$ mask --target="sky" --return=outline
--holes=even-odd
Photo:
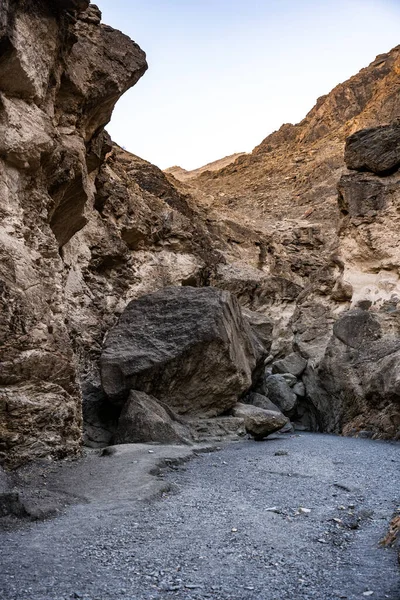
[[[190,170],[236,152],[249,152],[269,134],[285,123],[298,123],[313,106],[317,99],[373,61],[376,55],[386,52],[400,43],[400,0],[116,0],[97,0],[105,23],[121,30],[135,40],[147,54],[149,69],[141,80],[119,100],[107,129],[116,142],[131,152],[163,168],[176,165]]]

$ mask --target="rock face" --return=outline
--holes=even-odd
[[[400,149],[399,145],[400,133],[400,121],[390,125],[366,129],[359,131],[347,138],[345,149],[345,161],[348,168],[360,171],[369,171],[375,174],[380,175],[388,174],[400,167]]]
[[[399,352],[400,336],[399,324],[400,290],[398,270],[400,265],[398,208],[400,200],[400,177],[395,155],[400,143],[400,128],[396,125],[369,129],[349,137],[345,157],[349,168],[368,171],[364,173],[350,172],[343,175],[339,183],[339,207],[343,215],[341,226],[339,246],[344,266],[344,275],[352,290],[351,305],[337,317],[333,324],[332,337],[325,342],[323,353],[318,363],[309,365],[303,377],[307,395],[318,410],[322,430],[355,434],[362,433],[377,437],[400,438],[400,409],[398,381],[400,375]],[[381,173],[384,177],[374,174]]]
[[[156,397],[180,414],[200,414],[206,416],[215,416],[231,408],[252,383],[252,372],[263,355],[255,341],[250,327],[243,317],[238,302],[228,293],[212,288],[170,287],[132,301],[125,310],[118,323],[107,336],[101,358],[101,375],[104,391],[112,402],[123,405],[131,389],[140,390]]]
[[[379,57],[368,67],[320,99],[303,121],[296,125],[286,125],[263,141],[250,155],[244,156],[217,172],[205,173],[189,182],[200,203],[212,198],[212,209],[222,223],[241,223],[232,242],[235,248],[214,277],[215,284],[234,293],[246,307],[269,315],[274,321],[274,338],[271,349],[271,360],[297,353],[308,365],[292,390],[300,391],[294,409],[298,418],[308,422],[307,427],[331,431],[356,433],[369,428],[375,437],[400,437],[398,425],[399,408],[394,394],[383,396],[361,385],[356,394],[346,378],[347,371],[353,369],[353,353],[361,352],[360,338],[380,335],[382,344],[398,336],[397,315],[400,296],[399,270],[400,264],[399,218],[398,214],[400,182],[398,153],[400,104],[398,95],[400,59],[400,46]],[[350,315],[352,334],[345,333],[349,324],[345,312],[357,308],[370,310],[371,318]],[[358,320],[366,318],[366,330],[358,331]],[[356,368],[368,370],[367,357],[358,357],[364,365]],[[281,406],[265,387],[259,390]],[[341,344],[347,351],[334,358]],[[383,330],[379,334],[376,321]]]
[[[190,438],[190,434],[188,428],[181,422],[177,418],[174,414],[167,406],[163,406],[154,398],[142,392],[135,391],[131,391],[129,397],[122,410],[118,423],[116,434],[113,441],[117,444],[130,443],[137,443],[156,442],[168,444],[169,443],[187,443]]]
[[[79,451],[82,435],[81,392],[87,426],[84,439],[95,447],[109,443],[116,431],[121,406],[108,406],[100,385],[99,364],[103,338],[130,302],[169,286],[213,287],[233,295],[244,309],[247,323],[239,319],[235,299],[219,303],[220,324],[232,310],[233,320],[215,339],[229,385],[223,390],[222,374],[216,381],[214,398],[221,392],[222,405],[214,405],[211,380],[198,381],[200,395],[177,396],[184,389],[183,372],[176,369],[177,383],[170,383],[173,401],[185,411],[218,414],[251,385],[250,374],[260,355],[270,353],[270,364],[295,353],[308,363],[291,392],[300,388],[295,407],[298,417],[306,410],[311,427],[346,432],[368,428],[378,437],[395,437],[398,411],[396,385],[396,349],[381,356],[385,344],[392,349],[398,335],[400,248],[398,142],[400,47],[378,57],[371,65],[321,99],[299,125],[286,125],[263,141],[251,154],[200,169],[201,174],[182,182],[113,144],[103,129],[119,96],[139,79],[147,67],[144,52],[123,34],[100,23],[100,9],[84,0],[28,1],[0,5],[0,462],[13,467],[35,457],[71,455]],[[380,346],[377,362],[386,376],[378,391],[372,382],[381,376],[370,363],[373,352],[364,354],[355,322],[360,318],[368,323],[363,336],[367,348]],[[142,372],[132,373],[132,378],[143,383],[142,391],[162,400],[170,393],[164,382],[148,382]],[[244,352],[229,341],[227,333],[247,339]],[[131,385],[110,394],[118,403],[131,392]],[[368,309],[371,318],[354,316],[353,309]],[[199,356],[206,373],[215,359]],[[355,371],[366,379],[355,387]],[[196,381],[192,361],[188,374]],[[195,327],[203,334],[200,317]],[[347,167],[343,160],[345,139]]]
[[[62,258],[65,245],[88,221],[87,212],[93,210],[95,174],[108,148],[103,132],[104,125],[109,121],[114,104],[121,94],[136,82],[146,69],[145,55],[132,41],[121,33],[100,24],[100,11],[86,1],[38,2],[28,0],[22,3],[2,2],[0,9],[1,58],[0,63],[0,339],[0,461],[13,466],[38,456],[61,456],[78,452],[81,441],[81,397],[74,349],[71,343],[67,302],[65,291],[69,272]]]
[[[257,440],[261,440],[271,434],[279,430],[287,424],[289,420],[281,413],[263,409],[247,404],[237,403],[233,410],[233,415],[236,417],[243,418],[246,430],[249,433]]]
[[[347,312],[335,323],[334,334],[316,371],[310,370],[305,377],[307,392],[323,419],[322,426],[325,431],[329,431],[356,434],[361,431],[368,431],[371,436],[381,433],[393,438],[398,437],[400,422],[400,338],[397,331],[393,329],[393,319],[382,314],[373,315],[365,311],[355,310]],[[357,336],[352,335],[353,330],[357,332]]]

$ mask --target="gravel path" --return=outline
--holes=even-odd
[[[109,470],[110,488],[89,503],[69,507],[64,515],[49,521],[31,524],[21,529],[0,533],[1,563],[0,600],[146,600],[265,600],[346,599],[400,600],[400,572],[395,550],[379,548],[378,542],[384,536],[393,513],[400,505],[400,444],[313,434],[304,434],[261,443],[249,441],[230,445],[218,452],[202,454],[180,469],[161,475],[174,490],[158,500],[136,501],[137,490],[130,488],[123,493],[124,480],[118,479],[118,489],[113,488],[113,470],[119,457],[98,458]],[[127,477],[125,486],[133,486]]]

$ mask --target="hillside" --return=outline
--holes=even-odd
[[[211,162],[201,167],[194,170],[188,171],[179,166],[175,166],[168,168],[164,171],[167,174],[171,174],[177,179],[181,181],[186,181],[197,177],[207,171],[214,172],[222,169],[227,166],[233,162],[238,158],[245,155],[245,153],[236,153],[229,156],[223,158],[216,161]]]

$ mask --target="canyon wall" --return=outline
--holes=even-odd
[[[105,336],[131,300],[168,286],[214,286],[233,293],[243,307],[274,321],[274,338],[268,363],[296,351],[308,362],[303,378],[316,417],[315,426],[328,431],[355,433],[365,429],[375,436],[397,437],[399,422],[397,374],[379,384],[381,372],[397,373],[397,299],[399,291],[398,214],[398,165],[382,173],[348,158],[348,173],[343,158],[345,139],[359,129],[393,122],[399,115],[400,47],[380,57],[367,68],[323,98],[299,125],[285,125],[248,154],[219,170],[200,169],[200,176],[182,181],[113,144],[104,130],[117,99],[143,75],[147,67],[144,52],[124,34],[102,24],[99,8],[83,0],[3,2],[0,9],[0,354],[0,461],[10,467],[43,456],[61,457],[79,452],[82,441],[82,393],[84,398],[85,442],[93,445],[110,443],[112,434],[100,425],[119,417],[102,390],[98,364]],[[366,334],[355,348],[345,318],[362,323]],[[370,365],[377,351],[381,362],[366,372],[360,363]],[[349,374],[345,382],[341,376],[344,364]],[[376,147],[377,139],[368,140],[367,147]],[[371,381],[363,390],[360,381]]]
[[[146,69],[145,55],[135,43],[121,33],[100,24],[100,10],[83,0],[47,1],[25,1],[18,2],[2,2],[0,9],[0,192],[1,199],[0,252],[0,360],[0,460],[14,465],[40,455],[64,456],[78,451],[81,443],[81,395],[72,338],[67,293],[69,274],[64,254],[67,244],[87,224],[94,205],[96,173],[110,145],[102,127],[109,121],[114,104],[122,93],[137,82]]]

